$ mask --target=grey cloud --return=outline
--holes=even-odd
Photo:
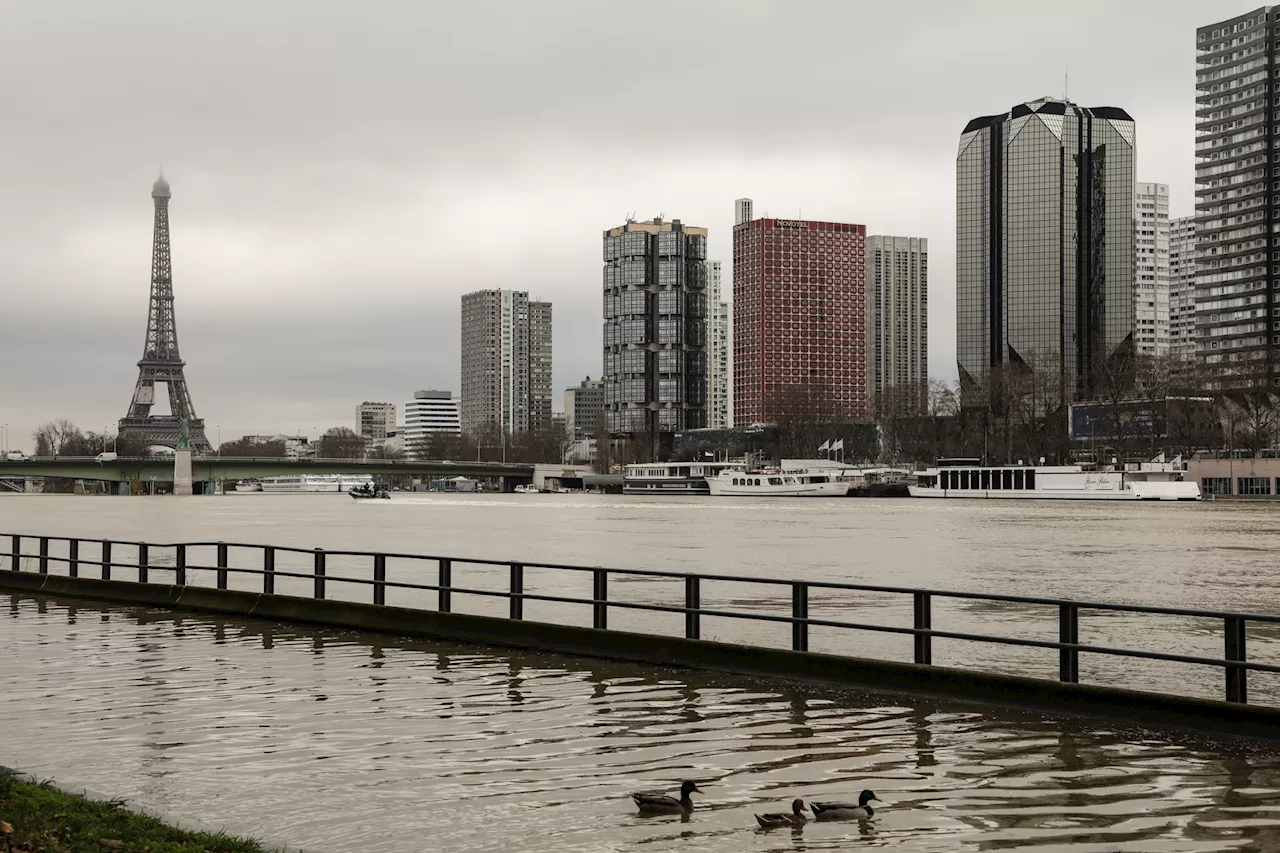
[[[151,231],[150,183],[162,163],[173,185],[174,258],[180,339],[198,412],[225,432],[312,428],[351,420],[354,404],[375,397],[401,402],[418,386],[458,389],[458,296],[483,286],[526,289],[555,303],[555,382],[561,388],[599,371],[599,233],[635,210],[644,218],[660,212],[711,228],[711,252],[731,267],[731,200],[751,194],[760,210],[866,223],[870,232],[928,236],[931,243],[931,369],[953,377],[954,159],[957,136],[967,120],[1045,93],[1060,94],[1068,47],[1073,100],[1126,107],[1139,121],[1139,179],[1172,183],[1175,215],[1191,211],[1194,28],[1216,14],[1193,2],[1080,2],[1066,8],[1045,3],[657,2],[638,7],[583,2],[517,3],[86,3],[8,4],[0,38],[0,111],[6,126],[0,176],[0,418],[24,436],[40,421],[65,415],[87,427],[116,421],[128,404],[145,321]]]

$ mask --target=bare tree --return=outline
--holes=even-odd
[[[822,443],[836,437],[833,433],[836,425],[849,420],[836,404],[829,387],[819,382],[809,382],[785,386],[770,396],[766,410],[778,429],[778,451],[781,456],[797,458],[812,458]]]
[[[222,443],[218,448],[218,454],[227,457],[262,458],[284,458],[287,454],[286,442],[282,440],[273,440],[262,442],[252,440],[247,437]]]
[[[363,439],[351,429],[344,427],[333,427],[326,431],[318,440],[317,454],[318,458],[337,459],[362,459],[365,454],[365,444]]]
[[[64,418],[48,422],[37,428],[33,433],[36,456],[69,455],[69,448],[83,442],[83,437],[79,428],[72,422]]]

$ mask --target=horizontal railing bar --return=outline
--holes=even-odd
[[[1210,666],[1226,669],[1280,672],[1280,665],[1062,642],[967,633],[928,628],[904,627],[762,613],[753,613],[635,602],[495,590],[382,580],[382,586],[427,591],[448,590],[459,594],[580,605],[598,605],[651,612],[690,613],[717,618],[785,623],[930,637],[1031,648],[1062,650]],[[1098,605],[1096,609],[1108,609],[1204,616],[1211,619],[1229,616],[1246,620],[1256,618],[1248,615],[1166,608],[1141,608],[1125,605]],[[622,569],[605,571],[670,577],[757,582],[780,585],[794,582],[724,576]],[[1011,601],[1040,604],[1051,600],[957,592],[953,597]],[[261,569],[187,564],[186,570],[223,571],[254,575],[269,574]],[[877,591],[897,593],[908,591],[901,588],[813,583],[820,588],[869,588]],[[380,583],[372,579],[328,575],[327,580],[368,586]],[[19,553],[15,555],[19,560],[40,558],[59,563],[72,563],[71,557]],[[277,570],[271,574],[289,578],[314,579],[314,572]],[[110,560],[111,568],[140,569],[142,564]],[[207,547],[225,544],[229,547],[262,547],[225,543],[186,543],[186,547]],[[34,539],[86,542],[102,541],[67,537],[22,537]],[[502,566],[509,563],[489,560],[455,562]],[[148,569],[178,571],[178,566],[147,564]],[[547,564],[523,564],[541,568],[567,568],[585,570],[581,567],[563,567]],[[287,552],[314,554],[314,550],[283,548]],[[411,560],[441,559],[406,554]],[[94,560],[81,557],[76,562],[94,565]],[[136,543],[156,548],[179,546]],[[359,556],[377,556],[379,552],[359,552]],[[325,555],[344,555],[340,552],[325,551]],[[1074,603],[1087,609],[1096,605]]]
[[[1049,606],[1073,605],[1080,609],[1218,619],[1235,618],[1264,623],[1280,623],[1280,615],[1271,614],[1210,610],[1000,594],[848,583],[815,580],[804,582],[812,589],[828,589],[908,595],[920,593],[949,598]],[[604,570],[614,574],[682,580],[692,577],[707,581],[782,586],[789,586],[797,581],[719,574],[542,563],[520,561],[525,568],[588,572]],[[375,557],[422,562],[437,562],[444,558],[455,564],[502,567],[510,565],[510,561],[485,558],[464,558],[408,553],[325,549],[327,557]],[[224,546],[260,550],[271,548],[278,552],[314,555],[315,549],[287,546],[268,546],[246,543],[207,541],[176,543],[153,543],[122,540],[107,540],[119,545],[171,548],[184,544],[187,548]],[[101,539],[53,536],[45,537],[0,532],[0,536],[20,536],[24,539],[47,539],[53,541],[103,542]],[[35,558],[39,555],[22,553],[22,558]],[[122,567],[136,567],[131,564],[114,563]],[[59,562],[68,562],[67,558],[57,558]]]

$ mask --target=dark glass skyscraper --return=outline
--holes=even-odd
[[[649,222],[632,222],[603,232],[603,306],[604,310],[603,373],[607,430],[614,435],[635,437],[644,434],[657,458],[662,436],[707,426],[707,342],[706,337],[707,229],[683,225],[679,219],[667,221],[657,218]]]
[[[1220,372],[1238,372],[1250,384],[1276,373],[1275,358],[1280,346],[1280,236],[1280,168],[1280,128],[1276,128],[1277,110],[1274,84],[1276,41],[1280,36],[1280,8],[1263,6],[1255,11],[1197,29],[1195,346],[1197,355]],[[1267,365],[1255,374],[1257,365]]]
[[[973,119],[962,132],[957,160],[957,357],[964,404],[984,405],[994,370],[1016,369],[1034,378],[1046,392],[1064,401],[1094,396],[1109,360],[1132,349],[1134,324],[1134,188],[1135,122],[1124,110],[1112,107],[1084,108],[1063,100],[1044,98],[1016,106],[1007,113]]]

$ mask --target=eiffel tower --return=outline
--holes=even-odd
[[[181,423],[186,420],[193,454],[209,452],[210,448],[204,429],[204,422],[196,416],[184,375],[185,362],[180,357],[174,316],[168,206],[171,195],[169,184],[162,175],[153,183],[154,219],[153,254],[149,313],[143,357],[138,363],[139,375],[128,414],[119,421],[119,433],[122,438],[134,439],[147,446],[160,445],[177,448]],[[167,385],[171,414],[166,416],[151,414],[157,381]]]

